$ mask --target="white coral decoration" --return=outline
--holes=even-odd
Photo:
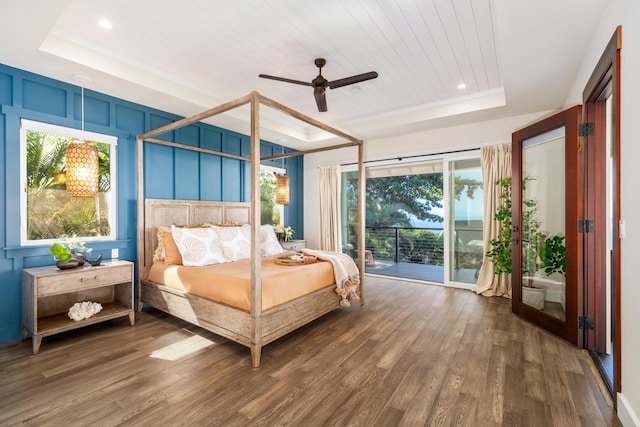
[[[68,314],[69,318],[75,321],[83,320],[92,316],[100,312],[103,308],[101,304],[97,302],[84,301],[84,302],[75,303],[69,310]]]

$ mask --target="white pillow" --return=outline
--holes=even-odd
[[[251,230],[250,225],[245,225],[238,227],[214,227],[219,239],[225,259],[229,262],[251,258]]]
[[[213,227],[201,228],[186,228],[176,227],[172,225],[172,235],[174,240],[183,259],[183,265],[188,266],[200,266],[223,263],[226,262],[222,247],[218,238],[216,231]]]
[[[284,250],[278,240],[272,225],[261,225],[261,245],[262,255],[265,256],[277,255],[285,251]]]

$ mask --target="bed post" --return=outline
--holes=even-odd
[[[260,148],[259,125],[259,95],[254,90],[251,94],[251,132],[250,141],[251,147],[250,151],[251,185],[251,207],[250,212],[252,257],[251,262],[251,339],[250,348],[253,367],[258,367],[260,363],[262,344],[262,300],[261,277],[261,254],[260,225],[261,220],[260,193]]]
[[[360,284],[359,289],[360,303],[362,306],[365,302],[364,286],[365,260],[365,180],[364,157],[364,145],[361,140],[358,146],[358,209],[357,213],[358,229],[358,266],[360,273]]]

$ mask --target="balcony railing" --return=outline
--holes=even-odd
[[[408,227],[386,226],[366,226],[366,235],[367,249],[371,251],[374,259],[392,261],[396,263],[402,262],[419,263],[438,265],[444,265],[444,251],[443,228]]]
[[[409,227],[387,226],[366,226],[366,248],[369,253],[367,260],[370,268],[375,261],[385,261],[397,264],[402,263],[424,264],[434,266],[444,266],[444,227]],[[472,227],[456,227],[454,231],[453,245],[450,249],[452,269],[452,273],[459,269],[469,269],[477,272],[482,261],[483,256],[482,237],[482,228]],[[352,255],[356,255],[353,251],[345,250]]]

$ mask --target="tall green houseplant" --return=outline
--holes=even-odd
[[[493,218],[501,224],[497,237],[489,242],[493,248],[485,254],[494,262],[494,274],[508,273],[512,273],[511,250],[512,226],[512,180],[510,177],[496,181],[495,185],[500,187],[501,192],[500,196],[501,204],[498,206]]]
[[[522,220],[523,266],[523,273],[529,277],[531,283],[534,273],[543,268],[547,276],[555,272],[565,274],[565,253],[564,236],[558,235],[551,236],[540,230],[541,223],[537,216],[537,202],[532,199],[524,199],[523,204]],[[500,198],[502,203],[497,207],[494,219],[501,223],[498,236],[490,241],[492,248],[486,254],[495,264],[494,274],[512,273],[511,241],[512,237],[512,178],[504,178],[494,183],[501,188]],[[524,192],[527,182],[534,178],[524,177],[522,186]]]

